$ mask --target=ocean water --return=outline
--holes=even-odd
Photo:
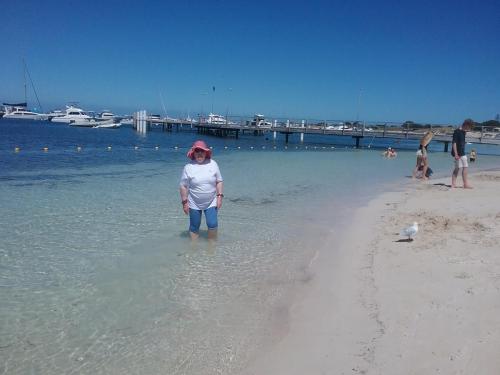
[[[188,220],[181,210],[178,186],[188,147],[200,136],[191,131],[171,132],[152,131],[141,136],[130,128],[102,129],[75,128],[46,122],[12,121],[0,119],[0,370],[0,374],[235,374],[262,343],[269,340],[286,325],[286,309],[295,287],[306,281],[304,270],[311,257],[327,235],[341,230],[352,211],[383,190],[398,184],[414,183],[408,178],[415,163],[414,144],[372,140],[370,149],[353,150],[351,138],[308,136],[302,145],[294,137],[286,148],[282,137],[244,135],[239,140],[201,136],[213,148],[225,182],[224,203],[219,215],[219,239],[214,243],[209,243],[204,230],[198,243],[191,243],[187,231]],[[436,145],[429,156],[436,175],[448,176],[452,164],[451,157]],[[489,146],[479,149],[478,163],[470,168],[499,168],[499,148]],[[381,147],[394,146],[400,150],[397,158],[390,160],[380,157]]]

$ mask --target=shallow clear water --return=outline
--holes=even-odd
[[[383,159],[377,149],[353,150],[349,139],[338,139],[333,149],[330,137],[306,138],[307,144],[292,143],[285,149],[281,137],[275,142],[265,137],[244,136],[239,139],[204,138],[214,149],[214,154],[225,180],[224,205],[220,213],[220,236],[215,244],[208,243],[205,232],[198,243],[192,244],[187,235],[187,220],[179,204],[178,183],[188,145],[200,136],[192,132],[164,133],[155,130],[142,137],[130,129],[83,129],[48,123],[0,120],[0,322],[0,374],[45,374],[60,373],[117,374],[130,373],[153,374],[230,374],[238,370],[259,343],[283,322],[287,294],[304,279],[304,266],[324,236],[346,218],[351,211],[394,182],[407,180],[416,159],[411,144],[399,144],[404,148],[394,160]],[[452,164],[450,155],[435,151],[431,156],[431,165],[437,174],[447,175]],[[498,167],[498,156],[480,155],[476,168]]]

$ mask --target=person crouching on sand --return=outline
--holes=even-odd
[[[423,156],[422,163],[423,167],[422,169],[423,175],[422,179],[427,180],[429,176],[428,170],[429,168],[428,150],[427,149],[434,135],[431,131],[427,131],[424,135],[420,142],[419,149],[422,153],[422,158]]]
[[[469,161],[472,163],[476,161],[477,155],[476,150],[474,149],[472,149],[469,156]]]
[[[416,153],[417,158],[416,161],[416,165],[413,171],[412,176],[413,179],[417,178],[428,179],[433,173],[433,172],[428,163],[427,152],[427,146],[423,147],[421,144]]]
[[[451,184],[452,188],[456,188],[456,183],[460,168],[462,170],[463,188],[472,188],[468,181],[468,166],[467,157],[465,153],[465,142],[466,133],[472,129],[474,125],[473,119],[465,119],[461,127],[455,130],[453,134],[451,155],[454,157],[454,169],[452,173],[452,180]]]
[[[419,148],[416,153],[416,164],[412,174],[412,177],[413,179],[422,177],[423,173],[421,172],[423,168],[423,157],[422,150]]]
[[[183,211],[186,215],[189,214],[190,221],[189,230],[191,238],[194,240],[198,238],[202,215],[204,212],[208,231],[208,239],[216,239],[218,225],[217,214],[222,205],[223,193],[223,180],[217,163],[212,158],[212,150],[208,147],[204,141],[198,140],[193,145],[186,155],[192,161],[184,166],[180,182],[180,193]]]

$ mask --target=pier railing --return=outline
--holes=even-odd
[[[375,122],[307,119],[285,118],[263,118],[259,120],[250,116],[238,116],[230,115],[219,118],[217,123],[210,122],[209,118],[200,116],[196,119],[183,120],[170,118],[160,119],[156,118],[146,120],[148,126],[160,125],[165,130],[179,130],[184,128],[195,129],[199,132],[220,136],[229,136],[234,135],[238,137],[239,133],[249,132],[257,135],[272,132],[275,138],[277,133],[285,134],[287,143],[290,135],[299,133],[302,141],[305,134],[321,134],[326,135],[349,136],[356,139],[356,145],[359,146],[359,140],[365,137],[376,138],[387,138],[420,140],[426,132],[430,131],[434,134],[433,141],[444,142],[446,151],[452,139],[452,135],[456,127],[446,124],[415,124],[411,122],[400,123],[396,122]],[[468,132],[466,138],[468,142],[500,145],[500,127],[479,125],[475,127],[472,131]]]

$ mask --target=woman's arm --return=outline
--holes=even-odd
[[[184,213],[187,214],[189,213],[188,195],[188,188],[182,185],[180,187],[180,193],[181,201]]]
[[[222,205],[222,201],[224,196],[223,193],[223,181],[218,181],[216,184],[217,203],[217,208],[220,209]]]

